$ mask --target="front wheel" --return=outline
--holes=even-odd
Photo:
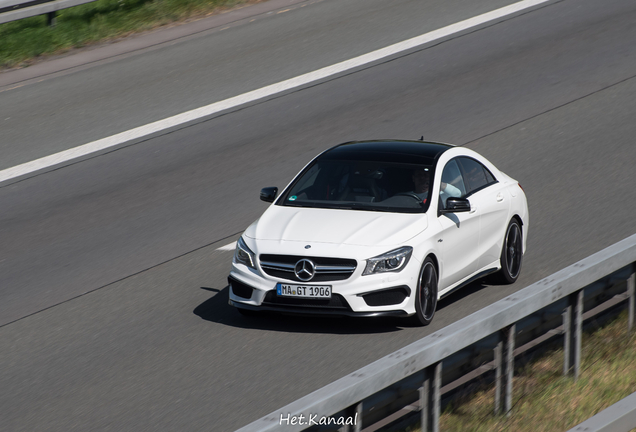
[[[500,280],[504,283],[511,284],[515,282],[519,276],[522,264],[523,251],[522,232],[520,224],[516,219],[512,219],[507,228],[500,259],[501,269],[498,274]]]
[[[431,322],[435,313],[437,303],[438,285],[438,277],[436,268],[431,258],[427,257],[422,266],[418,280],[415,302],[415,306],[416,312],[415,317],[418,324],[426,326]]]

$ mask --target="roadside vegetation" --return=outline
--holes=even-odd
[[[94,2],[58,11],[55,28],[48,26],[46,14],[0,25],[0,69],[24,67],[46,56],[64,53],[70,49],[82,47],[99,42],[110,41],[155,28],[222,12],[231,8],[264,0],[98,0]]]
[[[510,417],[493,415],[494,403],[494,386],[489,386],[447,408],[440,418],[440,431],[480,432],[509,431],[521,432],[566,431],[636,391],[636,332],[628,333],[627,328],[627,314],[623,313],[615,320],[597,331],[583,335],[581,374],[577,382],[562,375],[563,359],[562,349],[549,352],[526,366],[514,379],[513,408]],[[406,431],[413,432],[421,429],[410,427]]]

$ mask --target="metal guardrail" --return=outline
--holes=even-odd
[[[423,430],[438,431],[443,387],[448,390],[461,377],[481,368],[493,372],[496,388],[494,405],[495,413],[510,413],[512,402],[514,364],[515,356],[524,344],[533,345],[538,338],[544,343],[561,337],[564,341],[564,373],[577,378],[581,364],[581,344],[582,328],[586,317],[597,314],[602,304],[628,301],[629,327],[633,329],[635,308],[636,234],[625,239],[497,302],[336,381],[242,428],[236,432],[322,430],[360,431],[412,403],[417,404]]]
[[[48,25],[54,26],[56,13],[57,11],[87,3],[93,2],[97,0],[27,0],[23,1],[17,0],[0,0],[0,24],[35,16],[47,14]]]

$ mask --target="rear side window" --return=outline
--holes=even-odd
[[[458,158],[458,162],[461,167],[464,174],[464,180],[466,184],[467,192],[469,194],[486,187],[496,182],[496,180],[489,170],[479,162],[471,158],[465,157]]]

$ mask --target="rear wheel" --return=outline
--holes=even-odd
[[[430,324],[435,313],[437,303],[438,285],[438,277],[436,269],[432,259],[429,256],[424,262],[421,269],[418,281],[415,303],[416,314],[415,315],[416,322],[423,326]]]
[[[500,259],[501,269],[498,274],[500,281],[504,283],[511,284],[515,282],[519,276],[522,264],[523,251],[522,232],[520,224],[517,219],[512,219],[509,224],[505,236]]]

